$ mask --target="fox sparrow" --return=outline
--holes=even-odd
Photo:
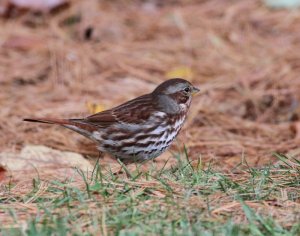
[[[38,122],[53,124],[57,124],[70,129],[96,142],[99,150],[102,152],[106,152],[126,163],[141,162],[154,159],[167,149],[180,130],[186,118],[193,94],[200,90],[194,87],[191,83],[183,79],[175,78],[166,81],[162,83],[150,94],[143,95],[114,108],[104,111],[98,113],[82,119],[65,119],[43,118],[32,118],[24,119],[25,121]]]

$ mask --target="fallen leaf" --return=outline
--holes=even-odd
[[[20,153],[15,153],[5,152],[0,154],[0,166],[10,171],[21,171],[41,168],[45,169],[49,168],[70,167],[77,167],[85,171],[88,170],[92,170],[93,166],[81,155],[77,153],[60,151],[44,146],[27,145],[23,148]]]
[[[185,66],[181,66],[179,67],[178,67],[166,73],[166,77],[169,78],[184,78],[189,80],[192,79],[193,75],[191,68]]]
[[[102,111],[106,109],[105,108],[103,105],[89,102],[87,102],[86,105],[88,109],[88,111],[92,114],[94,114]]]
[[[300,122],[297,122],[294,124],[295,134],[296,132],[295,139],[299,139],[300,141]]]
[[[65,0],[10,0],[10,3],[17,7],[22,8],[26,8],[31,10],[38,11],[46,12],[51,10],[62,5],[67,3],[67,1]]]
[[[6,175],[6,171],[4,167],[0,166],[0,182],[1,182],[5,179]]]

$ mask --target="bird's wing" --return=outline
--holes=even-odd
[[[105,128],[113,124],[117,123],[140,124],[146,122],[154,111],[155,105],[151,94],[147,94],[129,101],[119,106],[112,109],[97,113],[79,121],[83,122],[81,123],[86,123]]]

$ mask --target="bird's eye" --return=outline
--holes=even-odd
[[[188,93],[191,91],[190,88],[191,87],[187,87],[183,90]]]

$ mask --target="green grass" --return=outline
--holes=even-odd
[[[271,165],[261,168],[250,168],[245,161],[230,172],[218,171],[208,163],[204,168],[200,160],[189,162],[184,154],[177,157],[177,165],[169,169],[156,167],[154,163],[148,172],[142,172],[138,169],[132,172],[126,170],[128,178],[123,175],[115,175],[110,171],[105,170],[97,163],[92,173],[86,173],[80,170],[74,170],[74,176],[63,181],[55,180],[44,180],[37,178],[32,181],[31,190],[25,193],[17,192],[18,185],[8,184],[2,187],[0,202],[0,231],[2,235],[153,235],[300,235],[300,173],[299,162],[295,159],[277,154],[279,161],[276,165]],[[75,175],[80,175],[80,181],[74,179]]]

